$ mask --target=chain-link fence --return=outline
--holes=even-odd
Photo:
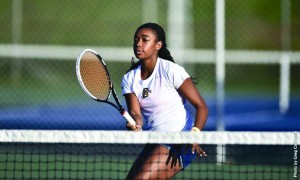
[[[26,121],[17,127],[24,128],[27,120],[45,121],[45,119],[75,119],[82,115],[83,119],[98,120],[93,115],[97,108],[107,109],[91,101],[82,91],[76,78],[75,67],[75,58],[80,52],[75,50],[92,47],[100,47],[105,55],[104,47],[109,48],[118,55],[118,48],[131,49],[133,41],[133,34],[138,26],[147,21],[156,22],[163,26],[167,33],[167,40],[172,28],[181,28],[175,23],[170,27],[170,11],[173,1],[143,0],[108,0],[92,0],[88,1],[70,0],[54,0],[50,1],[26,0],[1,0],[0,5],[0,56],[0,100],[0,128],[4,127],[9,128],[9,121],[17,119]],[[233,53],[233,59],[226,59],[225,74],[225,99],[239,98],[241,100],[248,100],[254,97],[272,97],[271,108],[278,109],[278,101],[280,81],[280,59],[274,61],[283,48],[282,32],[285,24],[282,19],[283,11],[289,14],[289,51],[293,53],[289,67],[289,96],[291,101],[300,97],[300,63],[299,51],[300,47],[300,14],[298,10],[300,3],[296,0],[289,1],[290,5],[286,10],[282,9],[283,1],[263,0],[245,0],[241,1],[225,0],[225,49]],[[212,120],[215,112],[216,71],[215,66],[215,44],[216,24],[215,9],[216,1],[210,0],[189,0],[185,2],[184,14],[184,28],[185,38],[184,47],[199,52],[200,56],[180,57],[175,56],[175,60],[181,63],[190,74],[198,77],[198,88],[208,102]],[[130,50],[125,52],[129,52],[121,59],[109,59],[116,56],[103,57],[106,61],[118,94],[120,96],[120,87],[121,79],[130,64],[130,60],[133,54]],[[70,56],[60,59],[58,55],[71,50],[74,57]],[[234,56],[241,51],[250,61],[245,61]],[[171,47],[178,42],[167,41],[171,52],[176,54]],[[263,53],[262,56],[252,56],[253,52]],[[116,118],[120,116],[110,117],[99,114],[105,118]],[[90,105],[92,110],[88,111]],[[74,125],[76,129],[81,128]]]

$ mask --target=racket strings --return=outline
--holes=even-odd
[[[80,71],[82,79],[84,85],[91,95],[95,97],[100,100],[107,100],[110,94],[110,82],[109,77],[104,66],[100,61],[96,55],[90,52],[86,52],[82,57],[80,65]]]

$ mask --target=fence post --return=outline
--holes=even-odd
[[[142,6],[143,10],[143,21],[142,23],[152,22],[157,23],[158,21],[158,7],[157,0],[143,0]]]
[[[223,131],[225,130],[224,123],[222,116],[223,116],[224,102],[224,91],[225,69],[225,4],[224,0],[216,0],[216,7],[215,11],[216,15],[216,35],[215,39],[216,45],[216,66],[215,64],[216,70],[216,104],[217,116],[216,114],[217,130],[219,131]],[[223,147],[223,145],[217,145],[217,164],[221,164],[226,161],[226,147]]]
[[[20,44],[22,37],[22,25],[23,5],[23,1],[21,0],[13,0],[12,3],[12,25],[11,29],[12,37],[12,44],[14,47],[14,53],[17,57],[18,58],[14,58],[11,63],[11,77],[13,85],[13,86],[17,86],[18,85],[21,74],[22,66],[22,60],[18,57],[19,55],[19,50],[17,46],[14,46]]]
[[[291,7],[290,0],[281,0],[281,43],[282,53],[280,61],[280,84],[279,105],[280,111],[281,113],[285,113],[289,109],[289,105],[290,79],[290,52],[289,54],[290,48],[290,26],[291,22],[290,21]]]

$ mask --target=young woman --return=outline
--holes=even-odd
[[[133,49],[136,57],[140,60],[133,64],[124,76],[122,82],[122,92],[125,97],[129,114],[136,120],[136,125],[127,124],[127,129],[135,131],[143,130],[172,132],[181,131],[195,131],[199,132],[204,126],[208,115],[208,109],[204,100],[197,90],[191,78],[184,68],[175,63],[170,53],[167,48],[165,33],[162,27],[154,23],[147,23],[140,26],[135,32],[134,37]],[[187,166],[197,154],[201,156],[206,156],[206,153],[196,144],[185,146],[181,145],[153,144],[147,144],[131,168],[126,179],[170,179]],[[187,99],[195,108],[195,122],[184,107],[185,103]]]

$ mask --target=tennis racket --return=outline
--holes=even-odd
[[[120,102],[117,96],[112,83],[110,77],[107,67],[105,63],[99,54],[95,51],[90,49],[85,49],[78,57],[76,63],[76,72],[78,80],[82,88],[86,94],[96,101],[103,102],[111,105],[116,108],[127,121],[129,124],[136,125],[135,121],[133,119],[129,114],[123,107]],[[115,103],[109,101],[109,98],[112,93]]]

